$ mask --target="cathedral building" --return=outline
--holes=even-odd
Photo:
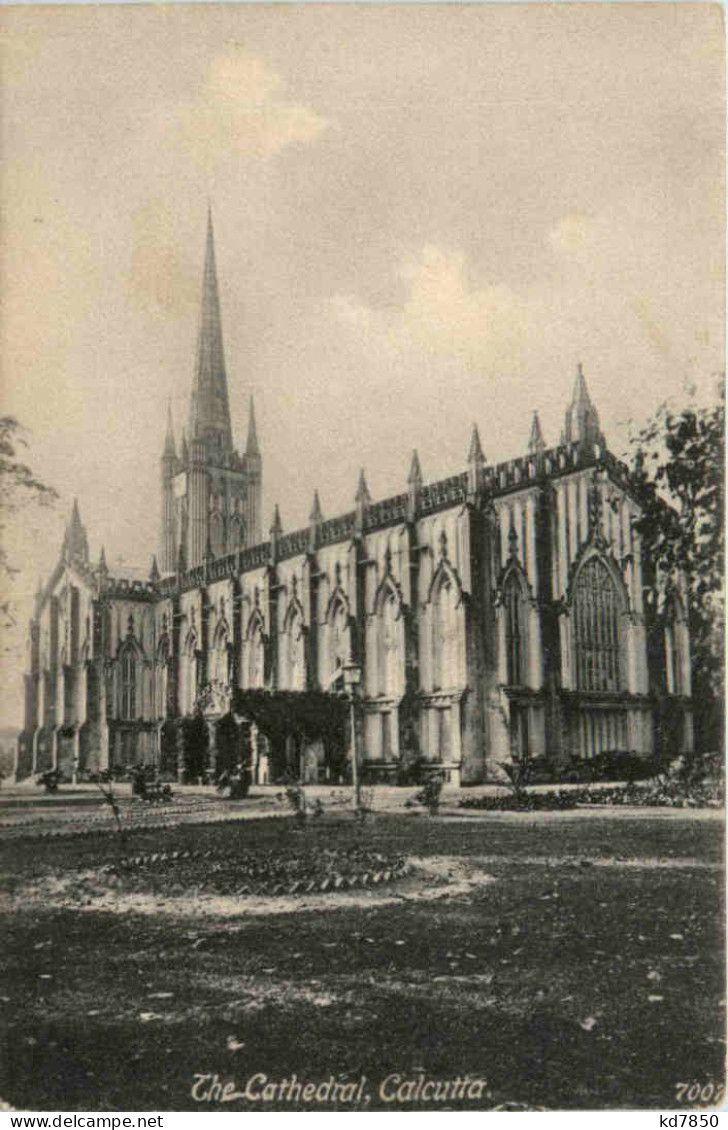
[[[475,425],[462,470],[443,481],[426,482],[415,450],[401,494],[374,502],[362,469],[349,512],[326,519],[316,492],[307,527],[284,533],[278,505],[265,541],[262,532],[262,461],[251,398],[246,451],[233,447],[212,223],[208,220],[199,339],[187,430],[176,440],[169,416],[160,461],[160,539],[148,578],[112,575],[103,557],[92,563],[78,504],[74,503],[58,564],[37,597],[29,635],[24,728],[18,743],[17,778],[56,766],[69,778],[105,768],[143,763],[183,773],[182,720],[194,718],[206,736],[208,766],[213,770],[224,729],[247,727],[256,781],[274,780],[286,767],[286,751],[277,750],[231,710],[234,690],[343,692],[343,673],[354,669],[361,675],[354,707],[357,756],[370,780],[396,781],[411,762],[423,759],[441,766],[450,782],[463,785],[483,781],[515,753],[565,762],[613,750],[682,752],[692,749],[691,666],[684,586],[678,578],[665,584],[660,608],[648,614],[643,598],[645,569],[637,522],[640,512],[624,466],[609,451],[580,366],[559,444],[548,446],[535,413],[523,455],[499,464],[488,463]],[[331,751],[313,742],[300,760],[307,780],[335,780]]]

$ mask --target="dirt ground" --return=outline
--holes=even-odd
[[[676,1109],[679,1084],[697,1082],[717,1097],[724,1077],[723,828],[721,814],[600,811],[596,814],[482,814],[476,820],[385,812],[359,827],[347,814],[330,815],[301,827],[288,817],[135,828],[134,852],[186,849],[302,851],[359,845],[405,854],[412,867],[404,880],[370,890],[285,897],[216,897],[203,889],[147,896],[108,884],[98,869],[119,856],[118,838],[98,830],[82,836],[26,840],[15,833],[3,843],[4,936],[2,1098],[24,1110],[231,1110],[378,1109],[489,1109],[513,1103],[550,1109]],[[253,1076],[279,1082],[294,1075],[319,1087],[332,1077],[340,1084],[336,1099],[262,1098]],[[444,1083],[467,1076],[483,1083],[462,1094]],[[443,1084],[423,1100],[416,1079]],[[398,1093],[392,1077],[412,1084]]]

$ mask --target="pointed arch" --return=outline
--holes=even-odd
[[[443,556],[434,571],[429,586],[427,600],[431,602],[436,599],[439,589],[445,584],[452,585],[457,596],[457,607],[463,602],[463,591],[459,576],[447,557]]]
[[[628,591],[622,572],[619,565],[608,548],[591,541],[583,546],[581,551],[577,556],[572,566],[568,589],[567,602],[573,604],[574,593],[580,572],[593,560],[600,561],[609,574],[615,587],[620,604],[620,610],[625,613],[630,611],[630,603]]]
[[[394,579],[390,571],[386,571],[377,587],[374,598],[373,611],[375,615],[379,615],[385,602],[391,599],[395,602],[397,611],[397,617],[401,616],[402,612],[402,596],[400,587]]]

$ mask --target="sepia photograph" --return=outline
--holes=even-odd
[[[162,1126],[165,1113],[675,1111],[713,1128],[726,1100],[724,785],[725,30],[723,8],[713,3],[231,3],[3,5],[0,9],[0,911],[0,1111],[85,1113],[85,1126]],[[138,1121],[96,1121],[119,1112],[143,1112]]]

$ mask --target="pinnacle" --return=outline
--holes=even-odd
[[[355,502],[362,505],[366,506],[370,504],[371,498],[365,476],[364,468],[361,468],[358,482],[357,491],[355,497]]]
[[[528,452],[531,454],[539,454],[545,449],[546,445],[541,428],[538,412],[534,410],[530,435],[528,443]]]
[[[279,506],[277,503],[274,508],[274,512],[272,524],[270,530],[270,534],[278,534],[282,533],[282,526]]]
[[[312,508],[309,518],[311,524],[323,522],[323,517],[318,490],[315,490]]]
[[[417,449],[414,449],[407,481],[409,486],[421,486],[423,480],[421,468]]]
[[[586,380],[584,376],[582,363],[580,361],[577,366],[577,372],[572,400],[572,405],[585,408],[591,406],[591,401]]]
[[[485,463],[485,457],[483,452],[478,429],[477,424],[473,424],[470,446],[467,459],[468,462],[472,462]]]

